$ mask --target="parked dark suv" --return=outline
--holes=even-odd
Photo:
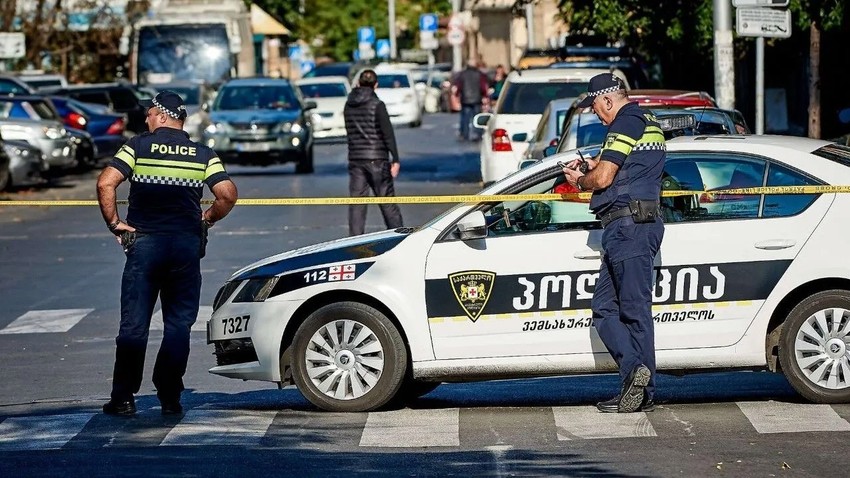
[[[286,79],[252,78],[230,80],[221,87],[209,111],[211,124],[202,132],[202,142],[215,150],[224,162],[263,165],[295,161],[297,173],[313,173],[313,136],[310,110],[316,107],[316,102],[303,100],[299,91]]]
[[[139,103],[141,98],[136,90],[130,85],[118,83],[105,83],[101,84],[76,85],[63,88],[49,90],[49,94],[59,96],[66,96],[82,102],[99,104],[108,106],[117,113],[125,113],[128,118],[127,130],[137,133],[147,132],[147,127],[145,123],[146,111]]]

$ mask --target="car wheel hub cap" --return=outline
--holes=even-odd
[[[308,376],[314,386],[322,393],[335,399],[348,400],[359,398],[365,395],[378,383],[384,368],[384,349],[378,338],[370,328],[355,320],[341,319],[326,324],[318,329],[310,339],[304,358]]]
[[[796,335],[794,345],[795,360],[801,371],[811,382],[820,387],[833,390],[838,390],[850,388],[850,354],[848,354],[848,342],[850,342],[850,311],[842,308],[831,308],[818,311],[805,320]]]

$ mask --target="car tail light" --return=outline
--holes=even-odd
[[[65,118],[65,122],[66,126],[77,129],[84,129],[87,123],[87,119],[82,115],[74,112],[70,112]]]
[[[492,151],[510,152],[512,149],[510,139],[506,130],[504,129],[495,129],[492,133]]]
[[[580,193],[581,191],[577,188],[566,182],[558,185],[554,187],[553,194],[567,194]],[[590,199],[573,198],[567,199],[564,201],[573,202],[589,203]]]
[[[105,134],[112,135],[122,135],[125,129],[125,124],[123,119],[117,119],[114,123],[110,125]]]

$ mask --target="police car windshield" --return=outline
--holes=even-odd
[[[510,83],[502,94],[503,98],[499,102],[496,113],[503,114],[542,114],[549,102],[555,99],[570,97],[576,97],[587,91],[588,82],[547,82],[545,83]]]
[[[394,74],[378,74],[378,88],[405,88],[410,87],[410,83],[406,75]]]
[[[316,98],[339,97],[346,97],[347,93],[344,84],[340,83],[325,83],[321,84],[303,84],[298,86],[304,98]]]
[[[254,109],[296,109],[300,106],[293,89],[287,85],[240,85],[236,86],[224,86],[217,96],[213,109],[222,111]]]
[[[190,105],[196,105],[200,104],[200,87],[184,86],[176,86],[170,85],[162,89],[167,89],[173,91],[179,95],[183,100],[185,104]]]

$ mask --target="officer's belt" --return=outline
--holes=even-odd
[[[624,217],[633,215],[630,207],[626,206],[614,210],[602,215],[599,219],[603,228],[613,221]]]

